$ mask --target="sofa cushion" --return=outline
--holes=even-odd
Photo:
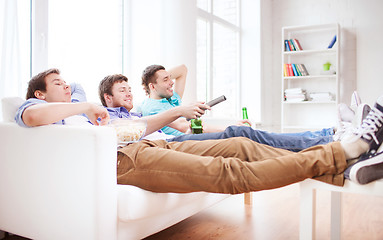
[[[8,122],[15,122],[14,118],[18,109],[25,101],[23,98],[19,97],[6,97],[2,99],[2,107],[3,121]]]
[[[185,193],[181,194],[173,193],[156,193],[144,190],[134,186],[126,185],[118,185],[118,217],[120,221],[128,221],[149,218],[169,212],[177,208],[187,207],[191,205],[205,205],[209,200],[210,193],[203,192]]]

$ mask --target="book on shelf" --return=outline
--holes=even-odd
[[[298,78],[299,74],[297,70],[297,68],[296,68],[294,63],[292,63],[291,66],[293,68],[294,76],[297,76]]]
[[[284,41],[285,47],[285,51],[298,51],[302,50],[302,48],[298,40],[296,39],[285,39]]]
[[[299,39],[293,39],[293,41],[298,50],[302,50],[302,48],[299,41],[297,40]]]
[[[336,42],[336,36],[335,34],[328,46],[328,49],[332,48]]]
[[[287,67],[285,63],[283,66],[283,76],[286,77],[288,76]]]
[[[289,76],[294,76],[294,74],[291,64],[287,64]]]
[[[305,90],[301,88],[292,88],[288,89],[285,89],[284,94],[284,98],[286,102],[299,102],[306,101],[307,99],[307,97],[306,90]]]
[[[293,39],[289,39],[289,41],[290,47],[292,51],[296,51],[297,50],[292,40]]]
[[[284,64],[283,67],[283,71],[284,77],[297,76],[307,76],[309,75],[304,65],[305,64]]]
[[[298,68],[302,75],[303,76],[308,76],[309,75],[306,69],[307,68],[303,68],[304,64],[296,64]]]
[[[285,51],[291,51],[288,40],[284,40],[285,44]]]
[[[300,64],[294,64],[294,65],[299,76],[304,76],[300,70],[298,66]]]
[[[308,76],[309,74],[304,64],[298,64],[301,69],[302,69],[301,72],[303,72],[304,76]]]

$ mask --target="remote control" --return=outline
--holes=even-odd
[[[221,102],[226,100],[226,97],[223,95],[219,97],[210,101],[207,103],[205,104],[211,107]]]

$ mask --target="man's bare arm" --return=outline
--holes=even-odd
[[[167,126],[177,130],[184,133],[189,133],[190,127],[190,122],[183,118],[180,118],[168,124],[167,125]],[[207,124],[202,120],[203,130],[204,133],[219,132],[223,131],[228,127],[225,125],[220,126]],[[251,126],[251,122],[248,120],[239,120],[236,125],[239,126]]]
[[[175,80],[174,86],[174,90],[182,99],[185,88],[186,83],[187,71],[188,71],[186,66],[182,64],[169,70],[168,72],[171,74],[171,78]]]
[[[190,122],[188,121],[184,118],[178,118],[178,119],[166,125],[169,127],[177,130],[184,133],[189,133],[190,129]]]
[[[188,119],[198,118],[204,114],[205,110],[210,109],[210,107],[200,102],[185,106],[179,106],[160,113],[159,114],[143,117],[147,122],[147,127],[145,135],[147,135],[156,131],[174,121],[180,117],[184,117]]]
[[[39,104],[33,105],[25,109],[22,116],[23,121],[26,125],[31,127],[51,124],[71,116],[80,114],[85,113],[93,124],[98,125],[97,120],[98,118],[102,118],[101,119],[100,125],[104,125],[108,123],[109,119],[109,115],[106,109],[91,103],[83,102],[79,103],[53,103]]]

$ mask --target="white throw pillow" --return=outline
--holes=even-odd
[[[15,119],[15,115],[18,109],[25,101],[26,100],[20,97],[7,97],[2,99],[2,107],[3,121],[6,122],[15,122],[14,117]]]

